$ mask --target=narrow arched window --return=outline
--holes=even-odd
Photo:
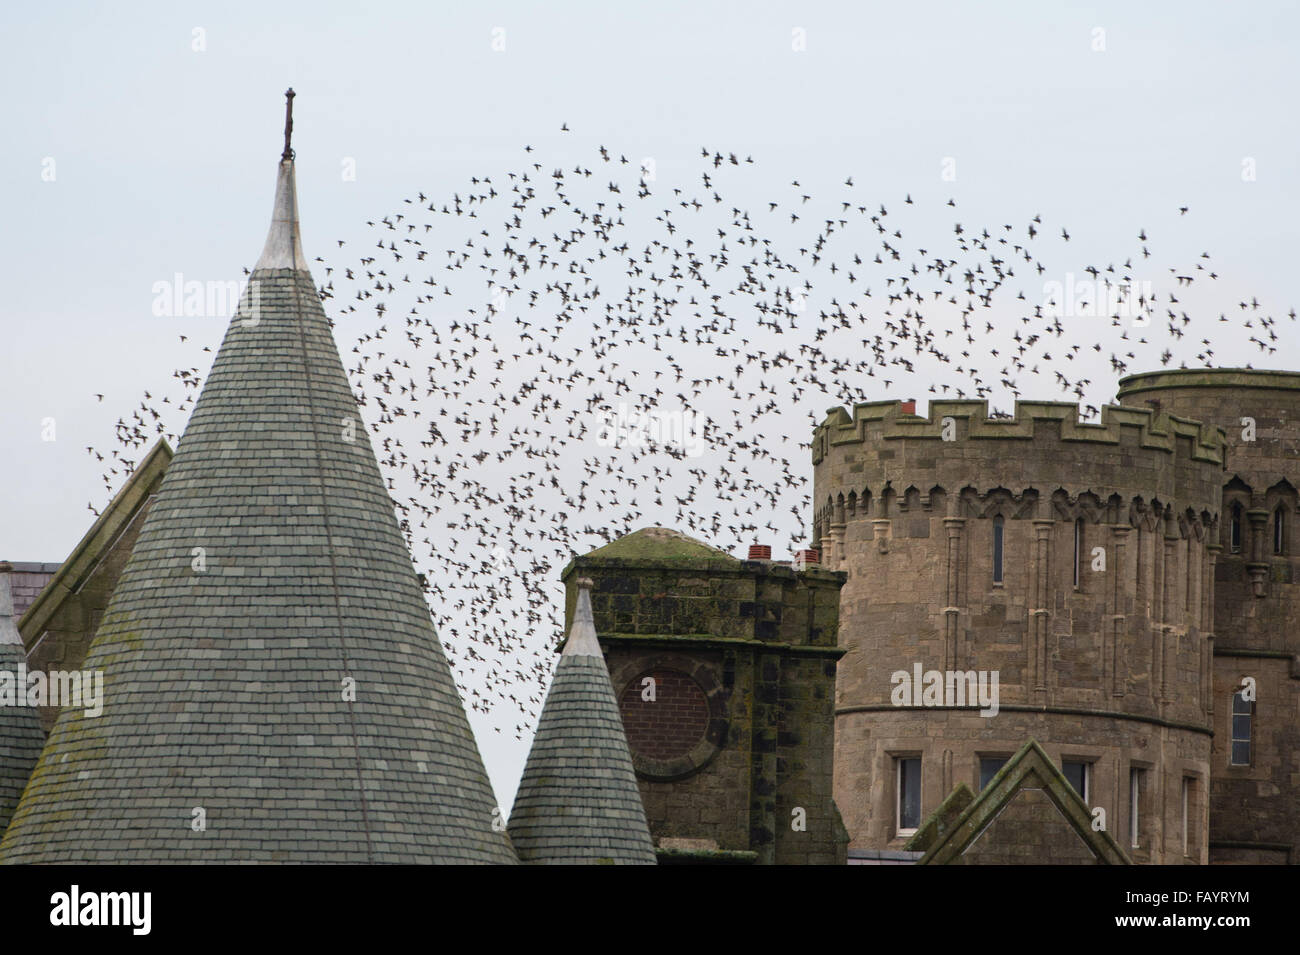
[[[993,582],[998,583],[1003,582],[1004,523],[1004,518],[1000,514],[993,519]]]
[[[1242,509],[1240,503],[1235,503],[1231,506],[1230,515],[1230,550],[1233,554],[1241,552],[1242,532]]]
[[[1083,518],[1078,518],[1074,524],[1073,581],[1073,585],[1078,588],[1081,582],[1081,570],[1083,558],[1084,534],[1084,525]]]
[[[1278,505],[1273,514],[1273,554],[1280,556],[1286,553],[1285,527],[1285,513],[1283,505]]]

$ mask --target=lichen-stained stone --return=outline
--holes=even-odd
[[[25,694],[20,698],[19,672],[25,661],[22,644],[14,620],[9,564],[0,562],[0,681],[6,681],[0,688],[0,836],[4,833],[38,757],[44,741],[38,710],[26,704]]]
[[[509,834],[520,859],[528,863],[656,864],[656,857],[618,706],[593,622],[589,582],[583,580],[573,626],[552,682],[510,817]]]
[[[577,621],[580,579],[590,578],[593,624],[604,648],[658,863],[844,864],[848,838],[831,795],[834,712],[839,598],[846,577],[811,563],[806,566],[759,557],[744,561],[669,528],[647,526],[570,562],[560,575],[567,587],[566,618]]]
[[[916,848],[925,843],[925,854],[917,864],[1090,864],[1127,865],[1131,862],[1105,827],[1098,828],[1088,805],[1082,800],[1048,754],[1031,737],[978,796],[959,795],[962,784],[921,827],[911,845]],[[965,807],[957,811],[956,806],[964,801]]]
[[[147,863],[227,862],[454,863],[515,861],[490,786],[298,239],[293,161],[281,161],[273,229],[83,665],[104,672],[103,713],[62,710],[0,848],[2,862]]]

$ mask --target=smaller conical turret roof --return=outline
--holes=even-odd
[[[552,682],[509,820],[509,833],[521,861],[536,863],[594,863],[655,864],[655,854],[616,699],[594,625],[590,596],[591,580],[580,579],[573,625]]]
[[[44,741],[38,710],[26,703],[26,680],[21,672],[25,663],[25,655],[22,642],[14,620],[10,573],[13,566],[0,561],[0,836],[4,833],[40,754]]]

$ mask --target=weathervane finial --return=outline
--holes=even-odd
[[[282,160],[292,160],[294,157],[294,153],[291,147],[291,138],[293,126],[292,113],[293,99],[296,94],[291,87],[286,92],[286,111],[285,140],[284,149],[282,155]]]

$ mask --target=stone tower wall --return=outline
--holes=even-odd
[[[843,864],[848,841],[832,798],[836,640],[842,576],[815,566],[797,572],[787,564],[764,560],[671,561],[584,556],[576,558],[562,573],[568,592],[565,621],[572,620],[578,576],[591,577],[593,615],[620,708],[652,836],[660,850],[699,851],[698,861],[718,861],[733,853],[736,860],[781,864]],[[655,679],[654,700],[642,697],[645,678]]]
[[[1191,777],[1193,793],[1208,791],[1214,570],[1222,479],[1223,436],[1217,428],[1143,409],[1107,407],[1099,424],[1080,424],[1076,405],[1018,402],[1014,418],[989,418],[984,402],[932,402],[929,419],[905,413],[898,403],[874,403],[833,410],[813,438],[815,534],[826,567],[849,572],[841,607],[841,660],[837,684],[836,797],[856,848],[893,848],[903,844],[895,826],[894,756],[922,756],[922,810],[932,810],[957,781],[977,786],[980,756],[1008,756],[1034,735],[1054,758],[1091,762],[1090,804],[1105,808],[1110,831],[1127,833],[1129,769],[1146,769],[1149,790],[1136,859],[1205,861],[1204,798],[1191,800],[1193,838],[1182,852],[1182,777]],[[999,713],[986,718],[973,709],[895,707],[891,675],[921,669],[998,672]],[[1003,580],[994,581],[994,524],[999,517],[1003,531]]]
[[[1223,428],[1226,436],[1226,464],[1216,566],[1213,719],[1215,734],[1211,774],[1211,862],[1300,862],[1300,675],[1300,555],[1296,489],[1300,486],[1300,373],[1238,369],[1166,371],[1132,376],[1120,382],[1119,399],[1122,403],[1198,419]],[[1257,686],[1250,766],[1231,763],[1232,697],[1249,676]],[[1281,548],[1275,547],[1274,520],[1282,521]],[[1231,527],[1235,504],[1239,529],[1235,543]]]

